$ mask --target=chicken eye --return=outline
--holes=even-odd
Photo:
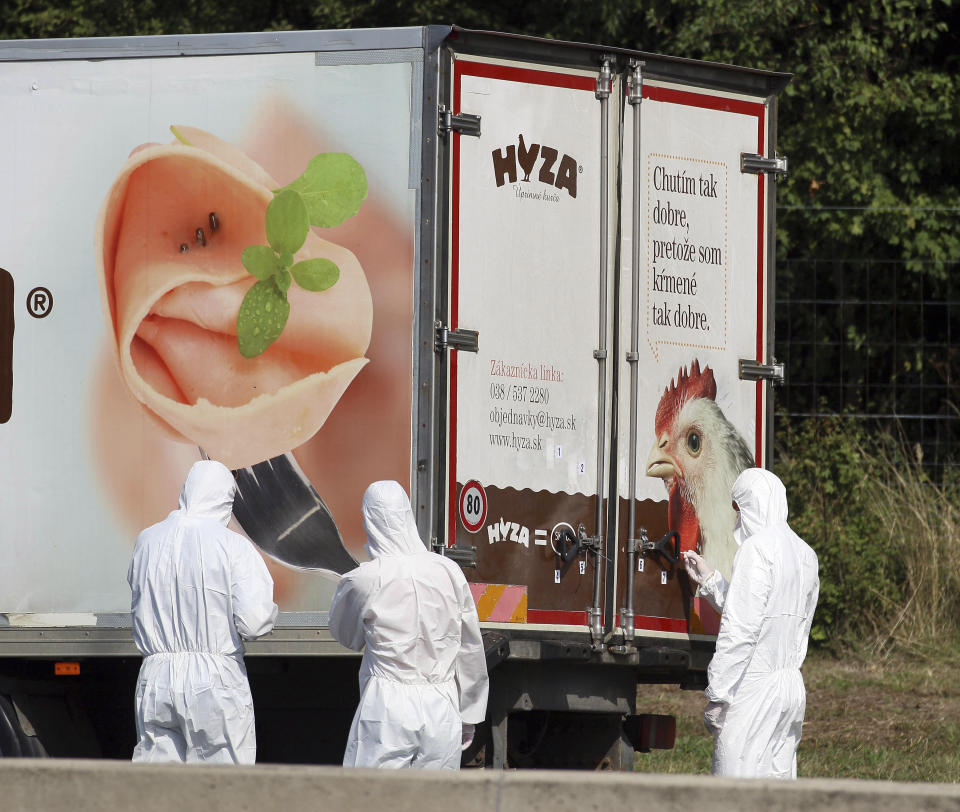
[[[702,444],[701,437],[698,431],[691,431],[687,437],[687,447],[691,454],[696,455],[700,453]]]

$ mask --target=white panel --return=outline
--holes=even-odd
[[[637,478],[637,499],[665,500],[666,494],[662,480],[644,476],[647,456],[655,441],[654,419],[663,391],[697,360],[702,371],[709,366],[716,381],[718,406],[752,449],[756,443],[756,385],[738,380],[738,358],[756,358],[758,322],[758,176],[740,173],[739,154],[758,150],[758,115],[699,107],[693,94],[677,94],[675,102],[644,99],[641,108],[642,155],[640,200],[632,202],[641,209],[641,268],[639,306],[639,372]],[[624,216],[621,333],[626,348],[630,337],[630,267],[632,263],[630,204],[633,163],[631,113],[628,109],[623,172],[626,202]],[[622,443],[620,457],[620,494],[627,497],[626,428],[629,420],[628,377],[625,364],[621,375],[620,422]]]
[[[459,327],[480,330],[480,353],[457,355],[457,482],[473,478],[496,487],[590,495],[596,492],[597,363],[592,354],[598,343],[600,223],[600,107],[592,91],[493,78],[463,76],[461,110],[482,117],[482,138],[461,138],[459,221]]]
[[[177,506],[177,495],[190,462],[201,455],[196,445],[175,441],[138,407],[118,379],[111,361],[94,256],[94,236],[100,204],[132,149],[147,142],[171,143],[170,124],[203,128],[256,159],[285,184],[301,173],[312,155],[324,151],[347,151],[365,168],[370,192],[364,204],[378,219],[375,238],[390,241],[392,256],[373,295],[400,314],[392,322],[375,324],[374,330],[406,325],[395,358],[371,357],[370,410],[354,418],[355,436],[343,436],[343,456],[322,461],[331,481],[342,480],[357,470],[356,451],[373,424],[395,426],[396,448],[383,449],[355,479],[368,483],[382,473],[382,458],[400,459],[400,471],[409,470],[409,416],[407,404],[379,395],[380,381],[400,377],[400,391],[410,391],[409,338],[412,298],[396,295],[410,279],[414,235],[414,194],[408,190],[412,67],[409,63],[316,67],[312,53],[181,58],[4,63],[0,82],[0,142],[3,181],[0,197],[0,266],[11,272],[16,284],[13,416],[0,430],[0,557],[0,612],[40,613],[123,612],[130,608],[126,572],[135,534]],[[325,609],[333,586],[319,578],[275,566],[278,599],[283,609]],[[345,495],[338,518],[356,548],[363,542],[358,518],[362,486]],[[28,290],[41,285],[53,292],[54,308],[48,318],[32,319],[24,307]],[[350,236],[354,242],[370,242],[370,233]],[[332,506],[329,490],[321,484],[316,487]],[[372,288],[377,280],[366,267]]]

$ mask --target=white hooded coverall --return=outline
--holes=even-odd
[[[399,482],[374,482],[363,496],[362,513],[370,559],[342,577],[333,599],[329,619],[331,634],[342,644],[356,651],[365,646],[359,674],[360,702],[352,722],[343,762],[344,766],[364,767],[460,769],[462,726],[480,723],[485,717],[488,689],[485,655],[475,605],[467,583],[457,563],[427,550],[419,536],[409,500]]]
[[[135,643],[144,657],[136,689],[136,719],[138,738],[132,760],[253,764],[256,757],[254,710],[243,659],[243,639],[253,639],[271,631],[277,614],[272,581],[263,560],[248,540],[226,527],[232,512],[235,484],[232,473],[218,461],[197,461],[189,472],[180,495],[179,508],[139,534],[127,576],[132,590],[132,620]]]
[[[796,749],[801,736],[805,707],[805,690],[800,668],[806,656],[808,639],[819,592],[818,561],[815,552],[787,526],[787,505],[785,489],[779,479],[769,471],[754,468],[743,471],[734,484],[731,497],[740,509],[735,535],[741,544],[734,561],[731,578],[725,598],[716,651],[708,670],[707,700],[721,705],[720,731],[715,740],[713,771],[715,775],[746,777],[796,778]]]

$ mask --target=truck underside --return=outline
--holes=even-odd
[[[702,666],[710,652],[654,645],[617,657],[596,655],[582,634],[545,638],[529,632],[516,634],[498,630],[483,633],[491,682],[487,720],[478,728],[473,745],[463,754],[464,767],[537,767],[599,769],[632,769],[635,751],[673,747],[673,726],[670,717],[636,713],[636,698],[644,683],[673,683],[692,688],[702,686],[703,671],[691,669],[691,661]],[[137,737],[134,718],[134,695],[141,659],[137,656],[81,656],[66,660],[50,658],[0,658],[0,756],[130,759]],[[357,677],[361,656],[343,652],[334,656],[319,656],[257,653],[254,643],[245,660],[256,712],[259,763],[339,764],[359,697]]]

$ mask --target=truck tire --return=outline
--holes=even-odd
[[[9,758],[43,758],[49,755],[36,735],[29,735],[23,730],[17,711],[9,698],[0,695],[0,757]]]
[[[0,697],[0,756],[7,758],[19,758],[23,756],[17,731],[18,724],[11,720],[11,716],[16,719],[15,713],[9,713],[13,710],[5,697]]]

